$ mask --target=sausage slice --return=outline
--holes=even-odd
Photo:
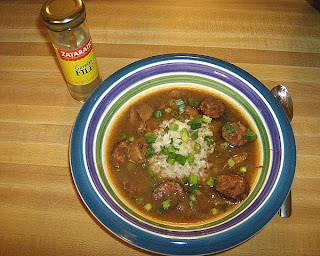
[[[228,198],[235,199],[239,198],[242,195],[247,194],[249,189],[248,185],[246,181],[242,176],[236,174],[230,173],[226,173],[228,174],[222,174],[217,177],[218,178],[218,182],[215,188],[217,191]]]
[[[242,146],[246,144],[248,142],[246,138],[247,133],[249,130],[247,127],[240,122],[227,122],[222,128],[222,135],[225,140],[229,143],[235,146]]]
[[[184,190],[182,186],[179,183],[171,181],[165,181],[161,183],[153,190],[152,197],[155,200],[163,200],[170,199],[174,201],[177,201],[182,198],[184,194]]]
[[[208,116],[212,118],[218,118],[220,117],[224,114],[225,110],[225,104],[219,99],[211,98],[211,97],[203,100],[200,105],[200,109],[204,115]]]

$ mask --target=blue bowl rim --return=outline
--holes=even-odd
[[[281,106],[268,89],[258,80],[249,73],[234,65],[225,61],[208,56],[193,54],[177,53],[179,54],[168,54],[155,56],[140,60],[129,65],[121,69],[110,76],[94,91],[82,107],[76,120],[71,134],[69,155],[71,170],[74,182],[83,201],[92,213],[106,228],[119,237],[129,243],[141,248],[151,251],[165,254],[176,255],[198,255],[218,252],[235,246],[250,238],[263,228],[272,218],[276,213],[289,192],[294,176],[296,161],[296,149],[294,137],[291,125],[285,114]],[[197,239],[184,238],[174,239],[171,237],[159,236],[145,232],[120,220],[112,211],[108,212],[108,218],[103,217],[99,212],[103,204],[93,188],[84,170],[82,158],[82,145],[81,139],[86,125],[86,121],[97,100],[106,89],[123,76],[137,69],[156,62],[162,61],[179,60],[189,60],[196,60],[217,65],[238,75],[256,88],[270,104],[279,121],[283,136],[284,146],[284,163],[277,187],[273,192],[273,196],[268,199],[268,203],[263,206],[255,216],[247,220],[246,227],[250,226],[250,229],[244,229],[241,225],[234,228],[233,232],[243,234],[239,237],[234,237],[229,240],[230,232],[223,232],[219,238],[208,236]],[[217,243],[222,242],[220,246],[215,246],[211,249],[204,245],[206,244],[213,245],[213,239]]]

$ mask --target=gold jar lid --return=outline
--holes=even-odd
[[[80,0],[47,0],[43,5],[41,9],[41,15],[44,22],[47,27],[51,30],[59,32],[69,30],[83,23],[86,16],[84,3]]]

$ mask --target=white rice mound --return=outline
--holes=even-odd
[[[190,138],[191,134],[194,132],[187,123],[189,120],[182,121],[174,119],[163,121],[153,133],[157,136],[156,141],[152,145],[155,151],[154,156],[149,161],[151,170],[156,174],[162,177],[173,178],[180,178],[189,177],[190,174],[194,174],[198,175],[199,179],[205,179],[206,177],[205,173],[209,168],[209,164],[207,160],[209,154],[213,153],[215,144],[208,146],[204,138],[206,136],[214,136],[207,123],[202,123],[201,128],[197,129],[198,133],[198,137],[195,141]],[[173,165],[167,162],[168,156],[160,153],[162,145],[163,146],[167,147],[171,145],[179,149],[176,153],[186,156],[190,153],[194,155],[194,163],[192,166],[188,161],[183,165],[177,162],[176,161]],[[184,142],[180,145],[179,144],[182,140],[179,132],[184,128],[188,129],[189,137],[188,141]],[[178,124],[179,127],[177,131],[170,130],[166,133],[164,129],[172,123]],[[201,151],[198,153],[194,151],[194,147],[195,143],[199,143],[201,146]]]

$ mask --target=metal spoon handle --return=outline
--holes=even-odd
[[[281,206],[278,212],[278,213],[281,217],[286,218],[290,217],[292,213],[292,209],[291,194],[291,190],[290,190],[288,195],[287,196],[287,197]]]
[[[275,87],[271,89],[271,91],[275,97],[279,102],[283,108],[290,122],[292,122],[291,121],[293,117],[293,104],[292,99],[285,85],[279,85]],[[278,213],[281,217],[286,218],[290,217],[292,213],[292,211],[291,190],[290,190],[285,200],[279,210]]]

